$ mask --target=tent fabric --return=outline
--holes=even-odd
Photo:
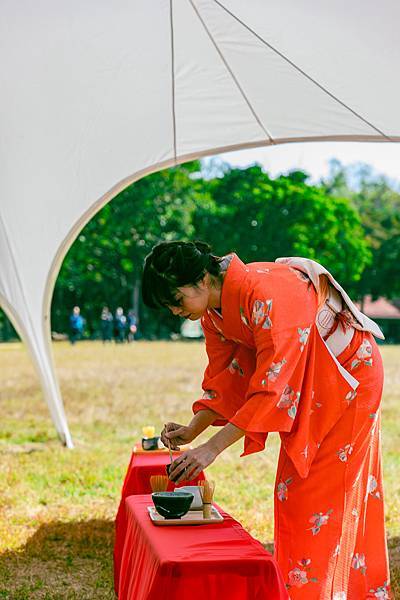
[[[400,85],[395,76],[400,59],[400,48],[396,28],[400,15],[400,5],[393,0],[326,3],[248,0],[120,0],[113,2],[43,0],[39,2],[3,0],[0,11],[1,68],[0,211],[0,303],[30,349],[58,435],[67,446],[73,447],[52,360],[49,315],[54,283],[63,258],[82,228],[98,210],[128,184],[149,173],[194,158],[225,151],[296,141],[325,140],[400,142]]]

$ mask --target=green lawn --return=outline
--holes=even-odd
[[[166,420],[188,422],[192,402],[198,395],[206,359],[203,345],[199,343],[137,342],[131,345],[105,346],[96,342],[83,342],[75,346],[61,342],[54,344],[55,359],[71,431],[76,447],[73,451],[66,450],[58,442],[31,363],[22,344],[0,344],[0,599],[14,600],[113,599],[112,575],[113,520],[117,507],[122,483],[133,443],[140,438],[142,425],[153,424],[158,430]],[[268,545],[273,539],[273,483],[279,444],[277,436],[271,434],[266,452],[239,459],[241,442],[230,448],[208,470],[209,476],[217,482],[216,500],[234,516],[257,538]],[[382,347],[386,371],[383,419],[383,437],[386,502],[386,516],[394,589],[400,592],[400,492],[398,443],[400,428],[400,347]]]

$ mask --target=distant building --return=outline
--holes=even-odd
[[[376,300],[372,300],[371,296],[368,295],[364,297],[363,307],[358,302],[357,307],[365,314],[378,323],[384,334],[386,343],[400,343],[400,311],[397,307],[384,297],[381,297]]]

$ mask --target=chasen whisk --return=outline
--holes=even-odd
[[[150,485],[153,492],[158,492],[165,491],[167,490],[168,482],[168,477],[164,475],[154,475],[150,477]]]
[[[209,519],[211,518],[213,495],[214,497],[215,484],[214,482],[206,480],[199,482],[199,490],[202,498],[203,504],[203,519]]]

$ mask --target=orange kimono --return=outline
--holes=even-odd
[[[383,377],[381,357],[373,336],[365,331],[355,330],[351,343],[334,359],[317,328],[317,293],[309,278],[300,271],[285,264],[273,263],[244,264],[234,254],[223,283],[221,300],[222,314],[214,310],[207,311],[202,320],[209,363],[204,376],[202,398],[193,404],[194,413],[209,407],[222,417],[214,425],[230,422],[245,431],[243,456],[264,449],[268,432],[280,432],[281,446],[275,485],[275,556],[281,568],[291,600],[363,600],[367,598],[391,599],[384,520],[380,438],[380,411]]]

